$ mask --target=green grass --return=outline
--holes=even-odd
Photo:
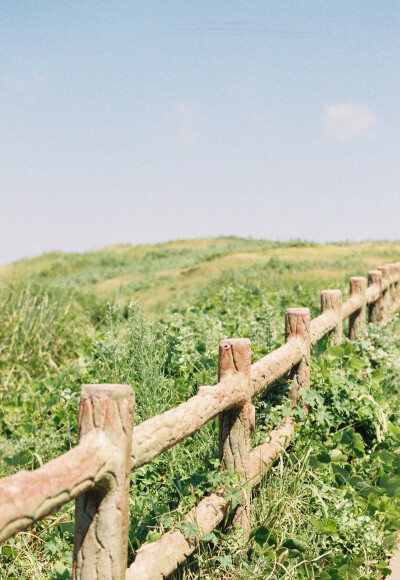
[[[319,311],[320,290],[337,286],[346,295],[349,275],[365,275],[367,270],[399,258],[400,243],[379,242],[321,245],[300,242],[282,243],[234,238],[221,238],[213,240],[187,240],[149,246],[117,246],[80,255],[55,253],[0,268],[0,432],[1,476],[37,467],[76,444],[77,406],[82,383],[111,382],[132,384],[137,397],[136,423],[174,406],[196,393],[199,386],[216,383],[218,342],[229,337],[250,337],[254,361],[283,343],[283,311],[290,306],[309,306],[314,317]],[[396,319],[384,330],[372,329],[354,348],[347,342],[342,350],[328,350],[324,344],[314,350],[311,391],[305,396],[312,412],[306,417],[295,411],[299,425],[293,445],[254,492],[252,504],[254,528],[246,544],[228,522],[198,546],[195,554],[173,577],[178,578],[317,578],[321,580],[384,577],[386,563],[400,524],[400,476],[398,406],[398,383],[400,375],[400,325]],[[211,486],[217,472],[218,421],[212,421],[192,437],[132,474],[129,560],[142,543],[156,539],[163,530],[180,527],[184,515]],[[73,507],[72,503],[1,547],[0,578],[69,578],[73,532]],[[255,444],[289,412],[285,397],[286,383],[282,381],[256,402],[258,428],[254,435]]]

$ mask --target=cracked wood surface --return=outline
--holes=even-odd
[[[105,436],[92,433],[83,439],[79,445],[73,449],[47,463],[42,467],[32,472],[22,471],[0,480],[0,541],[3,541],[26,529],[35,522],[42,519],[86,491],[93,488],[105,475],[112,467],[114,461],[112,451]]]
[[[74,580],[122,580],[125,576],[127,560],[127,551],[129,524],[129,490],[131,467],[131,450],[135,397],[131,387],[126,385],[86,385],[82,388],[79,412],[79,439],[93,433],[102,433],[107,439],[112,450],[113,458],[112,466],[101,480],[90,490],[81,495],[76,502],[73,572],[72,576]]]
[[[378,269],[382,274],[382,291],[384,291],[388,289],[390,285],[394,282],[395,275],[391,265],[389,264],[384,264],[386,265],[379,266]]]
[[[219,346],[219,381],[228,383],[234,378],[238,380],[240,375],[245,398],[244,403],[238,407],[219,413],[219,457],[222,471],[234,471],[242,474],[242,482],[250,479],[250,410],[253,405],[251,404],[250,383],[251,357],[251,344],[249,339],[230,339],[221,342]],[[250,532],[250,494],[248,489],[243,489],[242,494],[242,504],[238,506],[233,517],[233,525],[241,526],[246,532]]]
[[[397,263],[393,265],[393,266],[395,274],[394,287],[393,291],[394,295],[394,313],[400,306],[400,263]]]

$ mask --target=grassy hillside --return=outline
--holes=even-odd
[[[246,281],[249,276],[252,281],[268,291],[278,291],[298,283],[319,290],[319,284],[346,287],[349,275],[364,275],[368,270],[388,261],[397,260],[400,253],[400,243],[382,242],[369,242],[354,244],[330,244],[320,245],[297,241],[282,243],[230,237],[213,239],[182,240],[153,245],[134,246],[126,245],[113,246],[83,254],[52,253],[0,267],[0,283],[5,284],[12,281],[39,282],[55,284],[76,288],[86,295],[103,300],[111,300],[123,304],[132,299],[136,300],[145,314],[154,319],[163,316],[165,310],[191,300],[198,291],[206,291],[210,283],[215,288],[223,285],[227,279]]]
[[[136,423],[163,411],[192,396],[199,386],[217,382],[217,344],[221,339],[238,336],[251,338],[254,361],[278,346],[283,340],[283,314],[288,306],[309,306],[314,316],[319,312],[319,296],[321,289],[341,288],[347,297],[349,275],[365,275],[367,270],[400,258],[400,242],[316,245],[298,241],[283,243],[234,238],[184,240],[149,246],[120,245],[84,254],[54,253],[0,267],[0,477],[22,469],[33,469],[76,444],[77,404],[82,383],[111,382],[132,384],[137,396]],[[398,422],[400,362],[400,327],[396,315],[385,330],[370,329],[356,346],[346,343],[336,352],[324,344],[314,350],[311,391],[306,396],[311,412],[306,418],[300,410],[294,412],[300,426],[289,456],[275,467],[255,495],[252,507],[255,526],[251,538],[245,545],[227,524],[200,544],[196,554],[175,578],[318,578],[322,580],[356,578],[382,578],[387,574],[386,561],[400,527],[400,457],[400,426]],[[191,438],[132,474],[130,561],[140,544],[156,539],[162,530],[180,526],[183,515],[217,481],[217,421],[213,421]],[[0,578],[68,579],[72,549],[73,511],[72,504],[1,547]],[[255,444],[290,411],[285,398],[286,384],[284,380],[257,402],[257,429],[254,440]]]

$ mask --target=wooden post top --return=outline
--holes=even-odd
[[[251,341],[247,338],[235,338],[221,341],[219,345],[219,381],[223,379],[226,374],[235,373],[241,373],[250,374],[251,362]]]

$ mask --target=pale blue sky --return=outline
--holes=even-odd
[[[120,242],[143,243],[190,237],[232,235],[277,239],[304,238],[316,240],[400,239],[400,3],[396,0],[347,0],[171,1],[1,0],[0,11],[0,264],[51,250],[80,251]]]

